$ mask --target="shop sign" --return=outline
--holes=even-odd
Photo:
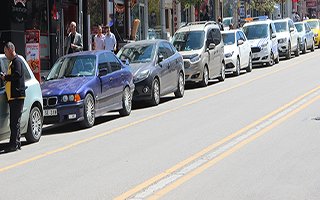
[[[40,30],[26,30],[25,35],[26,49],[26,60],[28,64],[38,81],[40,82],[41,78],[40,73],[41,68],[40,65]]]
[[[20,22],[24,22],[25,19],[27,15],[26,1],[28,0],[13,0],[12,6],[11,7],[11,11],[12,15],[11,15],[15,21]]]

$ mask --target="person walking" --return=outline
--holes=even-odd
[[[218,18],[218,23],[220,30],[220,31],[224,31],[224,28],[221,17]]]
[[[105,36],[106,35],[102,34],[102,26],[99,25],[98,28],[98,32],[96,36],[95,34],[94,41],[94,50],[101,50],[105,49],[104,44]]]
[[[108,50],[113,52],[116,51],[117,43],[115,36],[112,32],[111,34],[110,27],[108,26],[106,26],[106,32],[104,41],[105,50]]]
[[[23,107],[24,103],[25,95],[25,83],[23,66],[23,62],[18,56],[15,51],[15,45],[11,42],[5,43],[4,52],[6,57],[10,62],[8,68],[7,74],[1,73],[1,79],[6,82],[5,84],[5,88],[9,105],[10,115],[10,128],[11,134],[8,149],[9,152],[19,150],[21,149],[20,135],[21,137],[20,128],[20,124]]]
[[[68,54],[76,52],[82,51],[83,48],[82,35],[76,31],[76,24],[74,21],[70,23],[69,28],[70,33],[68,35],[65,41],[65,54]]]

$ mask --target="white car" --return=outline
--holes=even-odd
[[[277,33],[276,33],[278,41],[278,49],[280,56],[285,56],[287,60],[291,58],[291,54],[293,51],[296,57],[300,55],[300,50],[299,43],[300,45],[299,39],[299,35],[294,23],[290,18],[285,18],[287,19],[279,19],[274,21],[275,28]]]
[[[268,20],[255,21],[244,24],[243,30],[251,46],[252,56],[252,64],[267,64],[269,67],[279,62],[278,44],[275,27],[273,21],[266,19]]]
[[[24,101],[24,105],[21,120],[21,134],[25,136],[26,140],[29,142],[38,142],[42,134],[43,114],[43,102],[41,90],[39,83],[33,74],[29,66],[23,57],[19,56],[23,61],[23,68],[25,71],[25,76],[26,96]],[[10,123],[9,116],[10,118],[9,108],[5,91],[5,87],[3,82],[0,78],[0,140],[6,139],[10,137],[10,132],[9,123]],[[0,71],[7,72],[8,66],[8,61],[4,54],[0,54]]]
[[[244,69],[248,72],[252,72],[252,58],[251,47],[243,31],[238,29],[239,30],[235,30],[223,31],[222,34],[223,39],[224,43],[224,53],[226,68],[226,72],[231,72],[235,75],[237,76],[240,74],[240,70]]]

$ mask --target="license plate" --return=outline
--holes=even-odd
[[[48,109],[44,110],[44,116],[56,116],[57,114],[57,109]]]

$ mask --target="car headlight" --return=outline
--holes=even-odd
[[[278,43],[285,43],[286,41],[286,39],[284,38],[280,38],[282,39],[278,39]]]
[[[263,48],[267,47],[268,43],[268,42],[263,44],[262,43],[261,48]]]
[[[71,95],[63,95],[61,100],[63,100],[61,101],[65,103],[68,102],[78,102],[82,99],[81,98],[79,94],[73,94]]]
[[[225,54],[226,59],[227,58],[232,57],[234,53],[234,51],[231,52]]]
[[[144,70],[138,73],[134,79],[134,82],[138,82],[147,79],[150,74],[150,70],[146,69],[148,70]]]
[[[190,56],[190,61],[193,63],[200,61],[201,57],[201,55],[195,54],[191,57]]]

